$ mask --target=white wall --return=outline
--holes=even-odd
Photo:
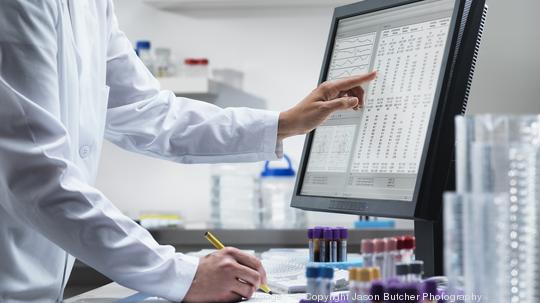
[[[471,93],[471,101],[468,109],[469,113],[483,113],[487,112],[504,113],[540,113],[540,1],[534,0],[515,0],[511,1],[503,0],[488,0],[489,9],[486,29],[479,56],[478,66]]]
[[[121,26],[131,40],[150,39],[154,46],[171,47],[181,58],[191,56],[210,58],[213,67],[232,67],[246,72],[244,86],[246,90],[267,99],[269,108],[273,110],[286,109],[302,99],[317,83],[332,12],[330,8],[221,12],[184,15],[160,11],[143,4],[141,0],[115,0],[117,14]],[[469,108],[471,113],[486,112],[540,112],[539,94],[540,48],[540,24],[536,16],[540,10],[540,2],[535,0],[519,0],[515,1],[493,0],[490,4],[490,13]],[[191,222],[207,220],[209,216],[209,167],[205,165],[181,165],[143,157],[125,152],[107,143],[103,151],[101,167],[97,185],[117,206],[129,214],[135,215],[141,210],[181,210]],[[299,137],[285,141],[285,151],[298,161],[303,143],[303,138]],[[339,215],[325,215],[324,220],[330,224],[342,221],[351,222],[355,217]],[[321,214],[311,218],[322,219]]]

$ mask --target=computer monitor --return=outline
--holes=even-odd
[[[378,78],[365,87],[365,103],[358,111],[350,110],[337,112],[307,136],[291,206],[308,210],[433,221],[440,220],[442,192],[452,188],[452,164],[454,141],[453,118],[465,111],[485,16],[485,0],[367,0],[361,2],[336,8],[334,14],[320,78],[320,82],[378,70]]]

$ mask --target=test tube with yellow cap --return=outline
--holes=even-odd
[[[369,296],[371,284],[373,277],[374,272],[373,268],[349,268],[349,302],[351,303],[364,302],[369,300]],[[380,273],[377,274],[380,276]]]
[[[382,279],[381,278],[381,272],[380,268],[376,267],[372,267],[368,269],[371,271],[371,280],[373,281]]]

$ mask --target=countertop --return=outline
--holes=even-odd
[[[226,246],[233,246],[242,249],[249,249],[258,252],[269,250],[271,248],[307,248],[307,236],[306,229],[210,229]],[[161,244],[173,245],[178,252],[188,252],[197,251],[211,247],[204,237],[205,229],[160,228],[155,230],[150,231],[157,241]],[[99,287],[111,282],[110,280],[82,262],[77,261],[70,277],[66,291],[66,295],[69,296]],[[388,237],[413,233],[413,231],[408,229],[349,229],[348,251],[351,253],[359,253],[361,240],[367,238],[373,238]]]

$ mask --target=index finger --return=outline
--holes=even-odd
[[[332,85],[339,91],[347,91],[359,86],[364,83],[372,80],[376,77],[377,73],[377,71],[373,71],[369,73],[361,75],[353,76],[348,77],[334,80],[332,81]]]
[[[263,267],[262,268],[262,263],[255,257],[249,254],[247,254],[243,252],[238,249],[230,247],[228,247],[227,250],[232,257],[239,263],[243,265],[253,269],[257,271],[261,274],[262,282],[266,284],[266,273]]]

